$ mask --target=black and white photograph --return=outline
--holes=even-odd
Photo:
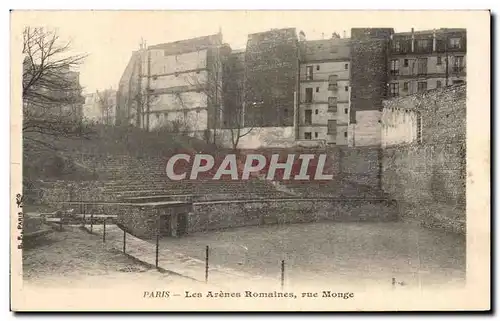
[[[486,310],[490,309],[489,274],[489,164],[490,12],[482,11],[35,11],[11,11],[11,309],[15,311],[244,311],[315,311]]]

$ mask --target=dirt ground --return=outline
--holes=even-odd
[[[390,285],[393,277],[399,282],[414,286],[429,286],[462,285],[465,278],[466,254],[466,244],[464,236],[437,231],[403,223],[345,223],[323,222],[319,223],[247,227],[214,232],[197,233],[181,238],[166,238],[161,240],[161,247],[200,259],[204,259],[206,245],[210,247],[210,263],[241,270],[257,275],[280,277],[281,261],[285,260],[286,278],[291,282],[316,282],[320,283],[355,282],[368,286],[373,283]]]
[[[38,238],[36,246],[32,244],[25,244],[23,251],[23,276],[24,282],[34,286],[63,287],[69,286],[76,287],[88,287],[96,284],[102,287],[113,286],[120,282],[149,282],[153,284],[167,284],[171,282],[188,282],[178,276],[166,273],[162,273],[137,261],[110,247],[109,243],[103,244],[101,236],[90,234],[75,226],[65,226],[63,232],[55,231],[48,235]]]

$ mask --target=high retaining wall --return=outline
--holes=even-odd
[[[465,144],[453,144],[428,145],[420,146],[404,146],[387,148],[384,152],[383,164],[382,187],[391,197],[397,200],[400,212],[404,219],[419,222],[428,227],[439,228],[461,233],[465,233],[466,206],[465,201],[466,197],[465,174]]]
[[[408,220],[419,222],[425,226],[443,228],[450,231],[465,233],[466,209],[466,93],[466,86],[459,86],[429,91],[425,93],[390,100],[385,102],[384,118],[382,122],[385,145],[382,160],[382,187],[393,199],[397,200],[402,217]],[[395,130],[401,133],[405,133],[403,143],[393,135]],[[418,126],[415,118],[420,118]],[[420,133],[414,133],[418,129]]]

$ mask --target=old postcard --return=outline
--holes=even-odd
[[[490,310],[490,12],[480,11],[13,11],[11,17],[11,310],[18,311],[452,311]]]

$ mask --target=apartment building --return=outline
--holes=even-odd
[[[389,74],[388,97],[404,96],[428,90],[466,82],[466,29],[438,29],[436,30],[414,31],[394,34],[391,39],[389,62],[388,70]]]
[[[298,97],[299,104],[297,109],[298,125],[298,140],[322,140],[328,144],[347,145],[348,139],[348,130],[350,107],[350,44],[349,39],[334,38],[323,40],[301,41],[301,57],[299,74],[300,86]]]
[[[150,130],[167,125],[175,125],[178,130],[195,135],[204,135],[208,129],[219,126],[222,104],[222,69],[221,56],[227,56],[230,49],[222,44],[222,34],[218,33],[214,35],[149,46],[141,46],[141,49],[133,54],[131,60],[124,73],[120,82],[118,99],[120,112],[116,113],[122,122],[134,123],[138,126]]]

